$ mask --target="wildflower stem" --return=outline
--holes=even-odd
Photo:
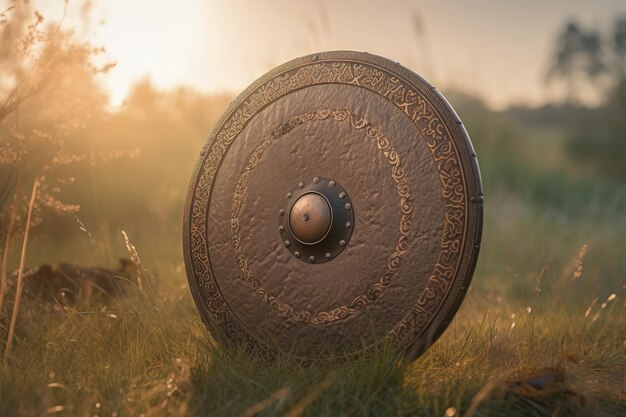
[[[23,274],[27,247],[32,213],[37,193],[37,189],[39,185],[39,179],[36,178],[33,185],[33,188],[28,210],[21,255],[20,265],[18,275],[17,287],[15,295],[15,300],[11,320],[3,362],[3,366],[6,366],[10,355],[13,341],[15,326],[19,309],[21,294],[23,286]]]

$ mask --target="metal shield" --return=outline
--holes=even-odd
[[[219,340],[240,344],[264,356],[283,351],[305,361],[354,354],[382,342],[391,343],[396,350],[414,357],[432,344],[448,325],[467,291],[478,255],[481,235],[483,195],[476,155],[462,123],[450,105],[434,87],[409,70],[382,57],[356,52],[323,52],[299,58],[273,69],[240,94],[218,121],[202,149],[190,184],[184,215],[184,253],[187,274],[193,297],[203,319]]]

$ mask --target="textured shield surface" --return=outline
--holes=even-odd
[[[325,52],[299,58],[276,68],[255,82],[235,100],[220,119],[204,145],[191,180],[184,217],[184,249],[186,269],[193,297],[202,317],[219,339],[242,344],[263,356],[281,350],[304,360],[353,354],[387,340],[399,351],[414,357],[435,341],[455,314],[468,287],[478,255],[482,225],[482,192],[476,156],[460,119],[439,92],[420,77],[396,63],[371,54],[352,52]]]

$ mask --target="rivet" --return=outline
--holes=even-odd
[[[316,259],[315,258],[314,256],[310,256],[309,258],[309,262],[314,263]]]
[[[331,180],[330,182],[329,180],[329,187],[331,188],[335,187],[336,184],[335,181]]]
[[[285,240],[284,245],[287,247],[289,247],[291,244],[289,240]]]
[[[476,198],[475,196],[471,196],[470,198],[470,202],[474,203],[475,201],[476,203]]]
[[[281,233],[285,231],[283,230],[285,230],[283,226],[281,226],[283,225],[279,226],[279,230]]]
[[[298,184],[299,188],[301,188],[305,185],[303,184],[305,183],[301,182]]]
[[[346,203],[344,207],[345,207],[346,210],[350,210],[352,206],[351,205],[350,203]]]
[[[298,251],[296,251],[292,254],[297,258],[301,257],[300,256],[300,252]]]
[[[283,209],[282,208],[279,212],[280,215],[283,216],[285,215],[285,213]]]
[[[347,227],[345,228],[351,228],[352,226],[351,222],[346,222],[345,226]]]
[[[290,192],[288,193],[287,194],[287,198],[291,198],[292,197],[292,193]]]
[[[340,199],[344,199],[346,197],[346,193],[342,191],[342,192],[339,193],[339,197]]]
[[[317,61],[319,57],[316,53],[315,55],[312,56],[312,61]]]
[[[314,177],[313,179],[313,183],[317,184],[318,182],[319,184],[319,179],[318,177]]]
[[[346,243],[345,240],[340,240],[339,245],[343,247],[343,245],[344,247]]]
[[[325,258],[330,259],[332,255],[330,255],[332,254],[328,252],[325,254]]]

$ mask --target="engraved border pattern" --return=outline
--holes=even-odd
[[[410,203],[410,188],[398,154],[390,145],[389,140],[381,133],[379,128],[373,126],[363,117],[358,116],[345,109],[319,108],[291,117],[271,132],[269,136],[263,139],[253,152],[241,175],[234,193],[232,206],[231,227],[232,234],[231,239],[242,277],[256,293],[257,297],[264,303],[268,303],[280,314],[297,322],[319,325],[347,318],[376,301],[388,285],[399,268],[402,256],[406,253],[411,227],[412,207]],[[329,120],[330,118],[338,122],[348,121],[353,128],[359,130],[364,129],[368,140],[374,140],[378,148],[383,154],[391,167],[391,175],[395,182],[400,201],[401,218],[399,227],[400,233],[393,253],[389,256],[385,272],[369,289],[367,293],[359,295],[348,305],[343,305],[327,311],[312,312],[308,310],[295,311],[292,306],[269,294],[249,268],[241,243],[239,232],[240,226],[239,215],[245,190],[248,183],[250,173],[258,164],[262,156],[272,143],[297,127],[315,121]]]

